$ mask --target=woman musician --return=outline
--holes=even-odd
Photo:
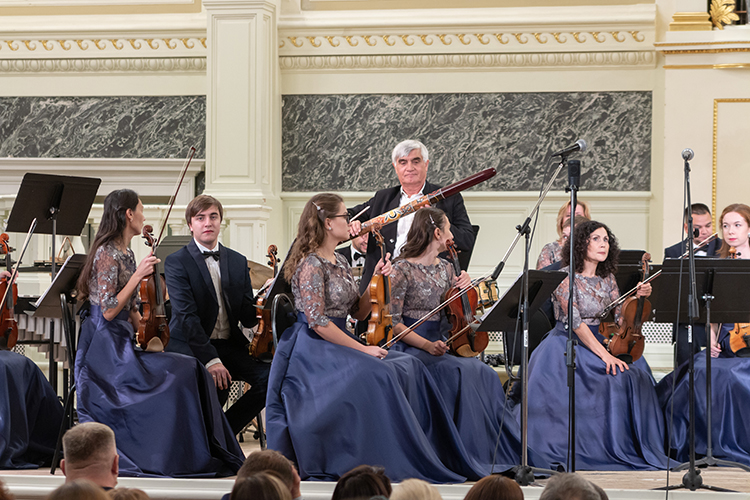
[[[749,346],[744,336],[750,333],[750,324],[711,324],[711,353],[712,415],[712,449],[714,457],[741,463],[750,466],[750,435],[747,424],[744,402],[750,400],[750,358],[737,357],[737,352]],[[679,463],[688,460],[689,446],[688,438],[689,424],[688,406],[689,386],[685,363],[681,369],[663,378],[658,388],[664,402],[665,415],[669,416],[674,400],[674,415],[671,447]],[[743,204],[731,204],[723,210],[719,220],[723,241],[719,256],[725,258],[750,259],[750,206]],[[695,383],[694,390],[698,408],[704,408],[706,395],[706,350],[694,356]],[[707,449],[707,424],[705,411],[695,411],[696,454],[705,454]]]
[[[529,445],[545,457],[544,462],[533,465],[547,468],[566,463],[568,424],[568,396],[566,356],[567,322],[571,321],[575,339],[579,341],[576,351],[576,417],[577,421],[576,464],[578,469],[611,470],[658,469],[667,467],[667,458],[664,452],[665,429],[663,413],[659,404],[649,366],[643,357],[630,365],[610,354],[603,344],[603,338],[598,332],[598,314],[610,303],[620,296],[614,275],[619,251],[616,238],[604,224],[594,221],[587,221],[576,227],[573,245],[576,265],[573,318],[568,318],[569,280],[565,279],[553,294],[553,303],[557,324],[532,354],[529,366]],[[571,241],[567,240],[562,251],[564,271],[568,270]],[[644,285],[638,288],[638,296],[650,296],[652,286]],[[619,321],[619,307],[614,314]]]
[[[268,446],[279,451],[296,463],[303,479],[334,480],[362,463],[384,466],[390,479],[420,478],[432,482],[461,482],[468,478],[479,478],[483,471],[467,454],[434,380],[420,361],[414,357],[359,343],[345,328],[347,312],[359,320],[368,315],[369,297],[360,297],[348,264],[343,256],[335,252],[336,245],[349,236],[348,215],[342,198],[334,194],[318,194],[308,201],[302,212],[296,240],[286,261],[285,276],[291,283],[299,320],[282,334],[271,369],[267,400]],[[391,273],[390,260],[376,265],[377,272]]]
[[[392,350],[405,352],[421,360],[440,386],[449,412],[453,417],[466,448],[488,473],[505,471],[520,461],[520,430],[506,400],[501,381],[495,371],[475,357],[459,357],[447,353],[448,347],[444,341],[447,336],[441,326],[448,323],[439,321],[445,314],[443,309],[395,344]],[[470,278],[464,270],[458,277],[450,263],[438,257],[452,238],[451,225],[444,213],[439,209],[426,207],[416,213],[400,256],[394,263],[391,279],[391,310],[395,334],[401,333],[439,305],[451,287],[466,288],[470,286]],[[495,447],[500,432],[502,434],[496,456]]]
[[[227,476],[236,474],[245,458],[221,410],[211,376],[197,359],[176,353],[146,352],[135,348],[134,333],[140,320],[138,290],[141,279],[151,274],[158,259],[150,254],[137,265],[132,251],[128,246],[133,236],[140,235],[145,221],[142,204],[135,192],[124,189],[111,192],[104,200],[104,208],[100,225],[77,284],[80,299],[90,301],[90,311],[83,319],[75,367],[78,395],[78,410],[81,422],[96,421],[107,425],[115,432],[121,475],[196,476]]]

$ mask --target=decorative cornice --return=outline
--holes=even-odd
[[[633,51],[627,52],[613,51],[608,52],[539,53],[489,54],[400,55],[357,55],[318,57],[314,56],[280,57],[280,67],[282,71],[334,70],[430,69],[512,68],[565,67],[593,67],[638,66],[652,67],[656,64],[654,51]]]
[[[145,73],[156,72],[206,72],[206,57],[200,57],[191,58],[185,57],[179,58],[76,58],[54,59],[0,59],[0,73],[31,73],[102,72],[110,73],[131,72]]]
[[[178,38],[161,36],[146,37],[110,38],[87,37],[50,38],[32,38],[22,39],[0,38],[0,59],[37,57],[44,58],[115,57],[119,58],[130,57],[158,56],[167,57],[178,57],[182,55],[197,56],[205,56],[207,42],[205,37],[182,37]]]

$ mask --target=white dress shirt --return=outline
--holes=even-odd
[[[394,253],[391,257],[391,260],[395,259],[401,252],[402,248],[406,243],[409,230],[412,224],[415,213],[414,215],[413,213],[401,218],[397,220],[397,236],[395,246]],[[401,186],[400,192],[401,194],[399,206],[402,206],[423,196],[423,193],[425,185],[423,185],[419,192],[412,196],[407,195]]]
[[[212,257],[205,257],[204,260],[206,264],[213,283],[217,298],[219,309],[214,329],[209,337],[212,339],[229,339],[230,335],[229,320],[226,311],[221,286],[221,277],[219,260],[217,260]],[[200,244],[197,240],[194,240],[196,245],[201,252],[219,252],[219,246],[218,241],[214,249],[209,249]],[[207,368],[221,362],[220,358],[215,358],[206,363]]]

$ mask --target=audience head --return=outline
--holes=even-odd
[[[583,222],[580,226],[576,224],[573,244],[576,272],[581,273],[584,269],[584,262],[587,260],[597,260],[591,255],[600,240],[605,239],[608,241],[608,250],[606,258],[598,263],[596,270],[596,275],[600,277],[605,277],[612,273],[616,272],[619,255],[620,252],[617,240],[608,227],[601,222],[588,220]],[[562,258],[563,266],[568,266],[570,262],[570,239],[567,239],[563,245],[562,254]]]
[[[501,475],[490,475],[479,480],[469,491],[465,497],[465,500],[524,500],[523,492],[517,482]]]
[[[61,463],[61,468],[68,482],[78,479],[87,479],[102,487],[114,488],[117,482],[119,457],[116,448],[114,432],[108,426],[94,422],[90,422],[77,425],[66,432],[63,437],[63,459]]]
[[[108,494],[111,500],[151,500],[147,493],[142,490],[135,488],[117,488],[115,489],[109,490]]]
[[[719,220],[722,233],[723,242],[720,251],[720,256],[724,258],[730,256],[730,247],[743,247],[748,241],[750,230],[750,207],[744,204],[738,203],[727,206],[723,211]],[[741,255],[742,258],[750,258],[748,255]]]
[[[546,485],[538,500],[601,500],[600,494],[591,482],[575,473],[562,473],[553,476],[548,480]]]
[[[685,232],[688,232],[688,215],[692,214],[693,218],[693,228],[698,230],[698,236],[693,238],[696,245],[713,234],[713,221],[711,212],[708,206],[702,203],[693,203],[689,212],[686,208],[683,218]]]
[[[558,212],[556,223],[556,227],[559,238],[562,238],[564,225],[566,220],[570,219],[570,201],[568,201],[562,205]],[[575,216],[583,216],[591,220],[591,215],[589,206],[587,202],[577,199]]]
[[[408,194],[412,195],[419,191],[426,181],[426,177],[429,164],[429,157],[427,149],[421,142],[414,140],[407,140],[398,144],[394,149],[392,153],[392,162],[401,185]]]
[[[4,483],[0,480],[0,500],[14,500],[14,496],[9,492]]]
[[[280,478],[272,471],[268,472],[258,472],[237,480],[230,495],[230,500],[292,500],[291,494],[288,488]]]
[[[436,487],[420,479],[408,479],[393,488],[393,491],[390,496],[390,500],[442,500],[440,493]]]
[[[91,481],[84,479],[79,479],[69,482],[67,482],[53,491],[47,498],[47,500],[110,500],[108,494],[98,485]]]
[[[375,467],[367,465],[361,465],[344,474],[338,481],[335,488],[332,496],[332,500],[342,500],[369,499],[374,496],[383,495],[381,496],[389,497],[392,491],[390,479],[386,476],[382,467]]]
[[[278,451],[267,449],[250,453],[238,472],[236,482],[258,472],[271,472],[275,473],[288,489],[293,499],[300,496],[300,479],[296,469],[292,463]]]

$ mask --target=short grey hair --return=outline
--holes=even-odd
[[[395,163],[401,158],[407,157],[414,149],[420,149],[423,161],[429,161],[428,149],[420,141],[414,140],[405,140],[398,144],[394,149],[392,153],[392,162]]]
[[[69,466],[77,468],[99,462],[109,461],[112,454],[116,452],[115,434],[108,426],[96,422],[80,423],[70,429],[64,434],[62,442],[64,459]]]
[[[545,488],[540,495],[539,500],[601,500],[600,495],[591,482],[576,473],[560,473],[551,477],[547,482]]]

